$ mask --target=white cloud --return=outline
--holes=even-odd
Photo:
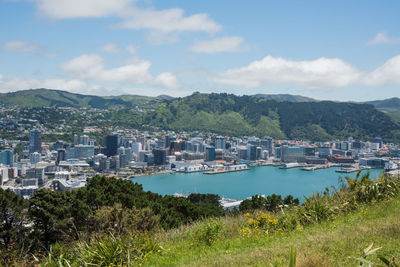
[[[134,29],[146,29],[158,32],[166,33],[175,32],[203,32],[214,33],[221,30],[221,26],[209,18],[208,14],[197,14],[185,17],[184,14],[184,10],[178,8],[162,10],[142,9],[135,8],[124,14],[126,20],[118,26],[123,28]]]
[[[18,77],[7,78],[0,74],[0,89],[4,92],[23,90],[30,89],[40,88],[44,88],[64,90],[79,92],[84,89],[89,87],[86,83],[82,81],[74,79],[75,80],[55,79],[29,79]]]
[[[161,33],[182,32],[204,32],[213,33],[220,30],[221,26],[208,17],[208,15],[203,13],[185,16],[183,9],[177,8],[161,10],[157,10],[150,8],[137,7],[134,0],[42,0],[35,0],[37,4],[38,13],[43,16],[53,19],[93,18],[112,17],[120,18],[122,22],[118,23],[117,27],[129,29],[143,29]]]
[[[106,69],[103,58],[96,54],[92,55],[82,55],[62,64],[61,69],[70,73],[75,78],[83,80],[99,82],[123,84],[127,85],[148,84],[153,84],[162,85],[168,88],[175,88],[179,86],[176,77],[171,73],[161,73],[155,79],[151,74],[149,70],[151,66],[151,62],[137,59],[132,63],[118,67],[109,69]]]
[[[228,52],[234,52],[239,51],[243,49],[242,44],[244,40],[244,38],[238,36],[234,36],[232,37],[225,37],[204,41],[199,42],[191,47],[190,50],[194,52],[201,53],[207,53]]]
[[[321,58],[311,61],[294,61],[268,56],[259,61],[255,61],[244,67],[227,70],[216,75],[213,79],[217,83],[254,88],[269,84],[288,83],[294,83],[304,87],[321,89],[322,88],[343,87],[358,80],[360,75],[359,71],[354,68],[347,63],[340,59]]]
[[[400,43],[400,38],[393,38],[389,37],[387,33],[385,32],[379,32],[374,38],[367,43],[368,45],[385,44],[396,43]]]
[[[17,52],[29,52],[34,51],[39,49],[38,45],[36,44],[21,40],[9,40],[1,45],[0,48],[1,49],[6,51]]]
[[[104,45],[101,49],[102,51],[113,54],[118,54],[120,52],[118,47],[117,44],[113,43],[111,43]]]
[[[177,79],[172,73],[168,72],[166,72],[159,74],[154,81],[155,83],[167,88],[177,88],[179,87],[179,83]]]
[[[62,19],[85,18],[97,18],[110,16],[114,16],[119,14],[131,6],[132,0],[63,0],[36,0],[39,14],[46,16],[53,19]]]
[[[400,55],[398,55],[388,60],[382,65],[370,73],[366,74],[363,79],[364,84],[371,86],[374,86],[386,84],[395,84],[400,85]]]

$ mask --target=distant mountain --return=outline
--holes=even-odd
[[[0,94],[0,104],[15,105],[22,107],[74,107],[78,108],[87,107],[104,109],[112,107],[127,107],[140,106],[172,99],[173,98],[165,95],[157,97],[153,97],[133,95],[112,96],[104,97],[89,95],[77,94],[59,90],[43,89],[33,89],[29,90],[25,90],[14,92]]]
[[[383,100],[369,101],[365,103],[370,104],[371,104],[375,106],[377,109],[390,113],[396,114],[400,114],[400,98],[394,97],[395,98],[391,98]]]
[[[317,100],[312,98],[306,97],[300,95],[280,94],[257,94],[252,96],[255,96],[253,97],[264,98],[270,100],[274,100],[280,102],[316,102]]]

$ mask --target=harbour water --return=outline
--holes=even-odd
[[[309,196],[315,193],[324,191],[326,187],[339,186],[339,177],[349,176],[354,177],[356,173],[344,174],[335,173],[336,168],[323,169],[312,171],[303,171],[298,168],[290,169],[281,169],[273,166],[254,167],[247,171],[224,173],[213,175],[207,175],[200,173],[179,173],[133,178],[132,181],[143,185],[144,189],[164,195],[172,195],[175,193],[185,194],[196,193],[210,193],[217,194],[222,197],[231,198],[240,200],[257,194],[262,195],[279,194],[285,196],[290,194],[301,199],[305,196]],[[373,169],[370,172],[371,178],[377,178],[381,174],[383,170]]]

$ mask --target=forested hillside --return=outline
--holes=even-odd
[[[32,90],[26,90],[1,94],[0,95],[0,104],[15,105],[22,107],[70,107],[81,108],[85,107],[94,108],[105,109],[113,107],[130,107],[139,105],[151,104],[151,102],[155,102],[173,99],[168,96],[150,97],[146,96],[128,95],[103,97],[99,96],[78,94],[72,93],[66,91],[45,89],[34,89]]]
[[[400,140],[400,126],[390,117],[384,113],[377,110],[371,105],[367,104],[343,103],[326,101],[314,102],[280,102],[252,96],[238,96],[230,94],[204,94],[196,93],[190,96],[176,99],[160,104],[155,111],[147,113],[144,121],[152,125],[174,130],[201,130],[230,135],[269,135],[276,138],[307,139],[314,140],[325,140],[338,138],[343,139],[350,136],[364,140],[378,136],[390,141]]]

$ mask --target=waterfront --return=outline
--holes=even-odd
[[[354,177],[355,173],[343,175],[335,172],[336,168],[322,169],[314,171],[303,171],[298,168],[282,170],[277,167],[269,166],[263,167],[254,167],[247,171],[233,172],[214,175],[207,175],[200,173],[177,173],[135,178],[131,181],[142,184],[144,189],[164,195],[171,195],[175,193],[185,194],[196,193],[210,193],[217,194],[223,197],[238,199],[244,199],[250,196],[258,194],[262,195],[279,194],[283,196],[290,194],[301,199],[304,196],[309,196],[313,193],[324,191],[325,187],[339,186],[339,177],[349,176]],[[376,178],[381,174],[383,170],[377,169],[370,170],[371,178]]]

